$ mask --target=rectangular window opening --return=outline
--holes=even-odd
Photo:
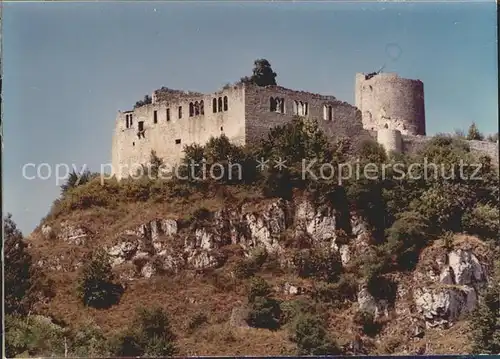
[[[154,124],[157,124],[157,112],[155,109],[153,116],[154,114],[153,118]]]
[[[144,121],[139,121],[138,124],[138,131],[141,132],[144,130]]]
[[[167,109],[166,112],[166,120],[169,121],[170,121],[170,109]]]
[[[181,144],[181,139],[176,139],[175,142],[175,144]]]
[[[182,117],[182,106],[179,106],[178,109],[178,118],[181,119]]]

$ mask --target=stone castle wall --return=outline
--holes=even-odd
[[[195,143],[204,145],[212,136],[216,137],[225,134],[233,143],[244,144],[245,138],[244,111],[244,86],[235,86],[210,95],[175,96],[163,98],[159,101],[153,97],[153,103],[139,107],[131,111],[121,112],[117,115],[115,133],[113,139],[113,154],[112,159],[113,171],[119,178],[126,174],[132,168],[137,168],[142,164],[149,162],[150,154],[152,150],[169,165],[173,166],[182,158],[184,146]],[[190,114],[190,107],[198,103],[198,111],[192,108],[194,113]],[[132,115],[132,125],[127,128],[127,121]],[[139,134],[139,125],[142,121],[143,132]],[[214,99],[216,107],[213,109]]]
[[[360,113],[357,108],[345,102],[338,100],[333,96],[327,96],[301,91],[296,91],[277,86],[260,87],[256,86],[248,86],[245,93],[246,127],[245,131],[247,143],[254,143],[267,136],[271,128],[283,125],[291,121],[298,115],[317,120],[320,128],[329,138],[334,139],[341,136],[353,138],[363,137],[369,137],[368,133],[363,130]],[[277,98],[284,103],[283,109],[272,109],[272,101]],[[306,105],[307,113],[301,111]]]
[[[390,73],[382,73],[373,75],[356,74],[355,95],[355,105],[362,113],[363,127],[370,130],[387,129],[399,130],[404,135],[425,135],[426,131],[425,126],[425,115],[424,92],[423,84],[421,81],[401,78],[396,74]]]
[[[486,141],[468,140],[470,141],[465,141],[469,144],[471,151],[479,155],[485,155],[489,156],[492,160],[492,162],[498,166],[499,162],[499,144],[494,142]],[[402,141],[403,145],[402,148],[403,152],[408,153],[413,153],[417,152],[424,147],[426,143],[434,137],[428,136],[417,136],[407,135],[402,137]]]
[[[217,137],[223,134],[235,145],[255,144],[267,136],[271,128],[288,123],[298,116],[317,120],[320,129],[332,140],[341,137],[348,137],[354,146],[365,139],[375,139],[388,150],[399,152],[414,153],[433,137],[425,137],[425,110],[423,85],[422,81],[399,78],[396,73],[369,74],[357,74],[355,90],[356,107],[341,101],[332,96],[322,95],[275,86],[236,85],[211,94],[181,91],[163,88],[152,93],[152,103],[132,110],[118,113],[113,138],[112,159],[113,171],[119,179],[128,174],[132,174],[143,164],[148,163],[152,149],[168,165],[175,166],[183,156],[184,146],[192,144],[204,145],[211,137]],[[498,144],[484,141],[469,141],[472,151],[488,154],[498,166]]]

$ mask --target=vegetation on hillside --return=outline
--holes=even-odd
[[[46,220],[53,221],[81,210],[119,210],[131,203],[183,203],[183,209],[192,208],[191,214],[176,213],[187,221],[204,222],[210,215],[210,211],[199,207],[193,198],[217,196],[231,203],[236,201],[234,192],[245,193],[250,197],[291,199],[297,191],[309,196],[317,205],[336,208],[339,241],[349,242],[351,231],[349,217],[354,211],[368,223],[370,250],[343,268],[337,251],[311,246],[309,238],[284,233],[281,239],[291,255],[291,269],[279,267],[273,255],[261,250],[231,263],[232,272],[226,267],[202,274],[202,279],[212,283],[218,295],[230,293],[243,297],[244,321],[252,327],[272,333],[286,333],[286,342],[295,346],[295,354],[336,354],[349,350],[340,343],[325,314],[348,307],[355,299],[358,281],[365,281],[373,297],[394,301],[395,293],[391,275],[412,271],[417,264],[422,250],[453,233],[466,233],[478,236],[495,248],[499,248],[498,193],[498,171],[485,156],[479,158],[471,152],[467,142],[455,136],[438,135],[427,143],[418,153],[411,155],[388,154],[373,140],[354,145],[345,137],[329,143],[315,121],[298,118],[293,122],[272,130],[263,142],[247,147],[234,146],[225,136],[213,138],[206,144],[186,146],[181,178],[168,178],[161,160],[152,151],[149,165],[145,163],[142,177],[120,181],[89,177],[82,183],[76,183],[74,176],[69,178]],[[171,324],[172,313],[153,307],[138,311],[130,326],[110,336],[92,324],[78,330],[65,323],[54,324],[27,315],[42,294],[49,298],[46,281],[33,270],[33,263],[22,236],[9,216],[5,221],[6,301],[6,339],[9,355],[60,355],[65,351],[82,355],[162,356],[176,354],[183,343]],[[89,256],[78,273],[79,281],[72,292],[83,310],[110,311],[121,305],[120,298],[130,289],[121,287],[112,272],[109,260],[104,253],[97,251]],[[485,293],[485,300],[472,322],[474,347],[481,352],[498,352],[498,287],[494,286]],[[280,298],[264,274],[278,273],[312,283],[307,303]],[[196,313],[186,324],[186,333],[204,333],[228,342],[235,341],[234,334],[225,329],[203,332],[204,324],[221,325],[204,313]],[[350,323],[364,335],[375,336],[382,326],[369,313],[357,312]],[[321,177],[323,163],[332,165],[371,166],[379,169],[377,173],[360,171],[358,178],[337,172]],[[212,175],[204,176],[203,166],[209,168],[214,164],[220,164]],[[402,176],[400,170],[417,163],[410,175]],[[303,160],[311,162],[308,176],[303,175]],[[260,169],[258,159],[270,159],[268,167]],[[276,169],[274,159],[286,162],[286,168]],[[462,166],[460,161],[481,166]],[[436,165],[424,167],[424,163]],[[173,289],[168,295],[176,295]]]

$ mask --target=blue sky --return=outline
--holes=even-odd
[[[236,3],[174,3],[144,2],[122,3],[3,3],[4,136],[3,169],[4,211],[9,211],[25,234],[29,234],[47,213],[52,202],[60,192],[55,178],[30,180],[23,177],[22,166],[28,163],[48,163],[54,173],[56,164],[85,165],[96,172],[102,164],[111,161],[111,139],[116,111],[131,108],[135,102],[161,86],[205,92],[210,92],[251,73],[254,58],[267,58],[278,75],[277,80],[282,86],[333,95],[354,105],[354,73],[375,71],[385,64],[385,71],[397,72],[404,77],[422,79],[425,87],[427,126],[428,134],[464,129],[474,120],[485,134],[498,130],[496,6],[494,2],[456,3]]]

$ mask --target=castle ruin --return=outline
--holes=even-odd
[[[420,80],[404,79],[393,73],[373,73],[368,75],[356,73],[355,106],[339,100],[332,96],[292,90],[277,86],[260,87],[252,84],[236,84],[211,94],[180,91],[163,88],[152,93],[152,102],[128,111],[119,111],[116,120],[112,146],[112,160],[113,174],[121,178],[138,166],[148,162],[152,150],[169,165],[174,166],[182,159],[184,145],[197,144],[203,145],[211,138],[224,134],[233,144],[242,145],[255,143],[266,136],[271,128],[291,122],[296,116],[316,119],[320,128],[331,140],[343,136],[356,140],[374,138],[389,151],[410,152],[427,139],[426,134],[424,94],[423,84]],[[494,159],[498,144],[471,143],[472,147],[487,153]]]

